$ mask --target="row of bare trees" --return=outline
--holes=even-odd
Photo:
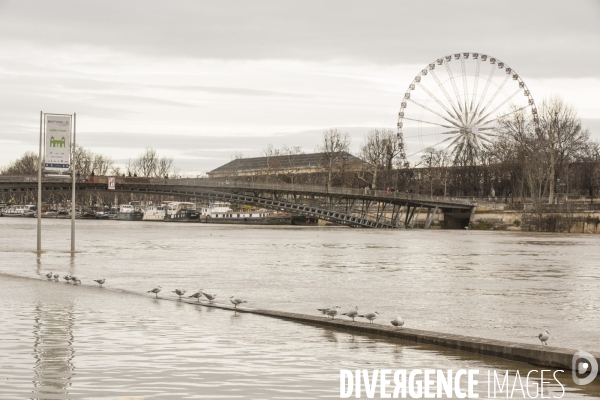
[[[398,168],[405,164],[403,143],[397,140],[396,135],[391,129],[373,129],[366,134],[360,148],[359,154],[355,157],[350,154],[351,139],[348,133],[335,128],[323,131],[322,142],[315,148],[320,157],[313,169],[313,174],[308,178],[306,165],[300,164],[296,156],[304,153],[300,147],[292,147],[284,146],[279,149],[270,144],[261,151],[261,156],[266,158],[267,165],[265,169],[257,172],[258,177],[262,177],[266,180],[273,179],[273,171],[277,171],[276,177],[282,182],[293,183],[298,182],[316,184],[325,184],[328,188],[333,185],[350,186],[368,186],[372,188],[378,187],[380,171],[387,171]],[[241,153],[235,153],[232,158],[239,159],[244,158]],[[348,173],[352,173],[352,179],[357,182],[348,182]],[[282,159],[285,160],[285,168],[282,168]]]
[[[149,147],[135,159],[130,159],[123,170],[108,156],[77,146],[73,154],[73,160],[77,173],[84,176],[124,175],[146,177],[162,177],[179,174],[179,169],[175,167],[173,158],[158,155],[157,151]],[[16,160],[1,168],[0,175],[22,176],[33,175],[37,174],[39,158],[34,152],[28,151]]]
[[[597,196],[600,185],[600,144],[590,139],[590,132],[582,127],[581,121],[575,109],[558,97],[552,97],[544,100],[538,110],[538,124],[522,110],[514,110],[498,120],[491,144],[479,150],[476,165],[453,157],[451,150],[428,148],[423,151],[420,160],[409,167],[405,157],[403,144],[390,129],[373,129],[365,135],[356,156],[362,161],[359,168],[350,168],[347,161],[351,140],[349,134],[336,129],[330,129],[324,132],[322,142],[315,150],[322,155],[319,164],[311,174],[292,167],[287,171],[281,171],[275,160],[269,162],[265,180],[276,178],[279,182],[317,184],[353,187],[391,188],[395,190],[441,196],[469,196],[499,198],[506,202],[533,203],[535,209],[541,212],[543,203],[555,203],[558,195],[563,203],[568,193],[590,196],[590,203]],[[267,158],[284,155],[292,156],[303,152],[298,148],[275,149],[270,144],[261,154]],[[271,174],[278,169],[279,175]]]
[[[136,158],[132,160],[130,159],[125,167],[128,176],[155,177],[166,177],[178,174],[180,170],[174,166],[174,158],[164,156],[160,157],[155,149],[148,148]]]

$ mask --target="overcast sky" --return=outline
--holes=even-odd
[[[267,144],[301,146],[306,151],[313,151],[319,142],[321,131],[334,126],[350,132],[355,150],[370,127],[395,127],[401,98],[415,75],[427,64],[444,55],[460,52],[479,52],[494,56],[510,65],[527,84],[538,103],[547,95],[558,94],[574,105],[596,139],[600,137],[600,1],[438,1],[210,1],[0,1],[0,165],[4,165],[27,150],[38,151],[39,112],[77,113],[78,143],[120,161],[135,157],[149,146],[176,159],[178,166],[190,174],[211,170],[228,161],[234,151],[255,157]]]

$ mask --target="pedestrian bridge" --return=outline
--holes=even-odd
[[[417,216],[426,211],[426,218],[418,224],[429,229],[436,213],[444,213],[445,228],[462,228],[468,221],[474,205],[463,199],[444,199],[433,196],[426,196],[380,190],[356,189],[307,185],[257,183],[249,182],[233,182],[204,179],[170,179],[117,177],[115,192],[176,196],[183,198],[201,198],[213,201],[223,201],[288,212],[292,214],[325,220],[338,224],[356,227],[381,228],[415,228]],[[5,197],[25,191],[37,191],[37,177],[0,177],[0,192]],[[91,182],[76,182],[77,194],[91,193],[109,190],[106,177],[100,177]],[[42,178],[42,192],[49,191],[71,190],[71,180],[52,178]]]

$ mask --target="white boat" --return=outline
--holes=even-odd
[[[128,204],[124,204],[119,206],[119,212],[115,219],[120,220],[132,220],[139,221],[143,219],[143,214],[139,206],[139,202],[133,201]]]
[[[217,202],[213,203],[209,203],[208,207],[201,208],[201,215],[207,219],[213,218],[220,219],[226,218],[229,219],[240,219],[244,221],[248,221],[248,219],[259,218],[266,218],[271,216],[271,212],[266,210],[251,210],[233,211],[230,207],[230,203],[222,202]]]
[[[167,205],[161,204],[163,205],[151,205],[147,207],[144,211],[143,220],[146,221],[164,221],[166,214]]]
[[[171,202],[167,204],[166,210],[166,214],[163,221],[176,222],[180,222],[199,221],[200,213],[196,209],[196,204],[189,202]]]
[[[4,217],[35,217],[36,215],[37,205],[14,205],[9,207],[2,210],[0,215]]]

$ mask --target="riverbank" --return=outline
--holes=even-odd
[[[495,210],[484,207],[476,207],[469,221],[469,229],[478,230],[538,231],[538,227],[534,216],[531,212],[527,212],[507,210]],[[542,231],[571,233],[600,234],[600,211],[592,211],[574,212],[564,213],[552,211],[542,213]]]

